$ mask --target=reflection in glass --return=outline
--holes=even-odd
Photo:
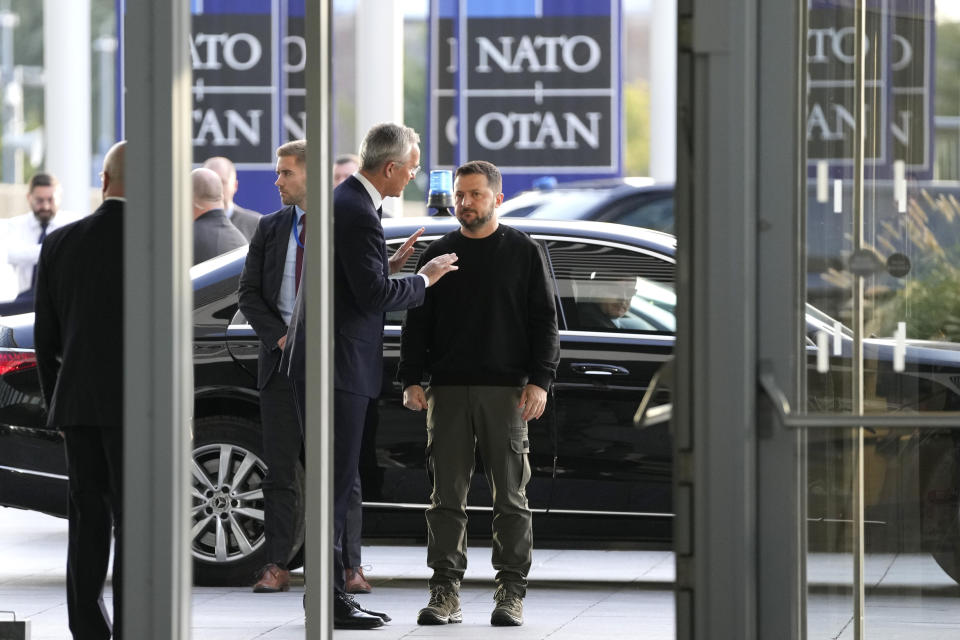
[[[960,15],[951,3],[916,0],[901,2],[866,2],[865,25],[862,209],[855,212],[856,51],[855,12],[862,2],[815,0],[808,3],[807,86],[806,336],[806,408],[809,412],[883,414],[902,418],[903,429],[812,430],[807,434],[808,638],[854,637],[861,628],[857,606],[859,553],[863,551],[864,637],[947,638],[944,621],[957,619],[956,599],[960,540],[958,499],[960,431],[911,428],[911,416],[960,409],[960,148],[955,141],[960,125],[960,93],[954,52],[960,51]]]

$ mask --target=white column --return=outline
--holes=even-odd
[[[403,3],[390,0],[357,0],[356,17],[355,54],[357,74],[356,83],[356,138],[359,144],[370,127],[381,122],[404,123],[403,98]],[[392,212],[394,216],[402,216],[402,198],[388,198],[383,208]]]
[[[83,214],[90,213],[91,164],[91,131],[90,0],[43,0],[43,37],[45,82],[44,86],[45,168],[59,179],[63,188],[62,208]]]
[[[650,51],[650,175],[659,182],[674,182],[676,173],[676,129],[677,113],[676,109],[677,77],[677,0],[657,0],[651,4]]]

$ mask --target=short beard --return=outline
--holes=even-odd
[[[468,222],[458,216],[459,221],[463,227],[472,230],[481,227],[490,221],[494,215],[492,210],[483,215],[475,211],[476,215],[474,219]]]

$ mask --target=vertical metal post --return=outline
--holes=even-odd
[[[864,176],[866,126],[865,106],[866,0],[856,0],[854,22],[856,46],[855,65],[855,111],[853,217],[854,253],[859,252],[863,248]],[[854,586],[854,640],[863,640],[865,596],[864,581],[864,498],[863,427],[857,427],[853,432],[852,468],[853,473],[852,508],[854,523],[852,534],[853,538]],[[856,275],[853,282],[853,316],[852,381],[851,390],[853,397],[852,412],[856,415],[862,415],[864,407],[863,377],[864,373],[863,352],[864,308],[864,277]]]
[[[306,469],[306,563],[308,579],[306,594],[306,640],[326,640],[332,637],[333,509],[333,419],[333,236],[331,155],[332,49],[332,13],[331,0],[307,2],[305,34],[308,75],[306,81],[308,194],[309,210],[312,221],[306,265],[306,307],[308,355],[306,361],[307,407],[305,431]]]
[[[758,355],[761,370],[774,376],[793,407],[801,405],[805,360],[803,348],[804,324],[804,234],[805,154],[806,4],[800,2],[778,3],[775,10],[764,5],[759,16],[758,158],[764,159],[758,168],[757,305]],[[784,429],[768,403],[760,401],[757,418],[757,565],[757,637],[762,639],[799,640],[805,637],[806,590],[805,585],[806,519],[804,434]]]
[[[193,397],[192,334],[192,291],[189,278],[192,244],[189,173],[191,165],[191,71],[188,42],[190,27],[188,1],[126,0],[125,40],[136,45],[125,49],[125,102],[127,147],[124,264],[124,405],[125,425],[124,524],[127,543],[124,552],[124,638],[141,640],[178,640],[190,637],[191,569],[189,535],[190,444]]]
[[[756,436],[756,276],[757,184],[762,178],[757,156],[758,3],[754,0],[694,0],[679,3],[680,86],[678,109],[677,225],[679,286],[676,358],[677,388],[675,405],[677,501],[678,523],[677,576],[678,637],[749,640],[757,639]],[[691,539],[682,552],[679,546],[683,535]]]

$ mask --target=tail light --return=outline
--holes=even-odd
[[[37,366],[35,352],[29,349],[11,349],[5,348],[0,350],[0,377],[15,372],[34,368]]]

